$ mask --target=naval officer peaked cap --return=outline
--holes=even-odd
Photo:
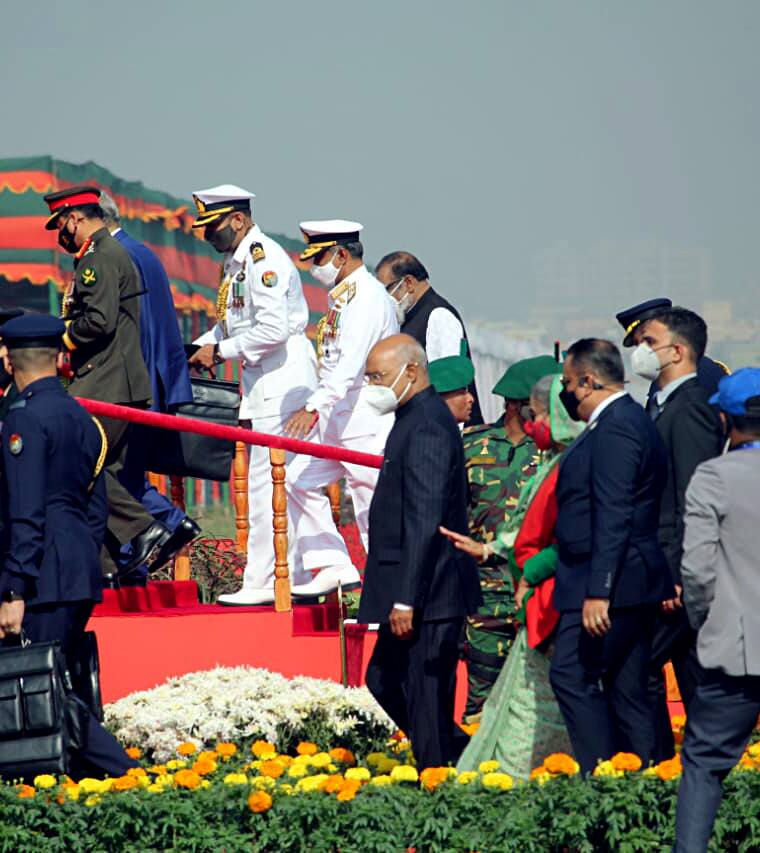
[[[235,185],[227,184],[193,192],[193,199],[197,209],[197,215],[192,227],[197,228],[204,227],[230,213],[238,211],[251,214],[251,201],[255,198],[255,194]]]
[[[664,297],[649,300],[624,310],[615,315],[624,330],[624,347],[631,347],[634,343],[633,334],[636,328],[644,322],[671,308],[673,302],[669,299]]]
[[[300,228],[307,244],[300,256],[300,260],[306,260],[318,254],[325,249],[335,246],[348,244],[359,241],[363,225],[357,222],[338,219],[333,220],[325,220],[305,221],[300,223]]]
[[[60,347],[65,329],[65,324],[60,318],[49,315],[40,315],[28,313],[9,320],[0,327],[0,337],[5,345],[10,349],[32,348],[32,347],[55,348]]]

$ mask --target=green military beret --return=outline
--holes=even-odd
[[[492,393],[508,399],[523,400],[529,399],[532,387],[544,376],[561,372],[562,366],[551,355],[542,355],[514,362],[506,371],[494,387]]]
[[[467,356],[459,355],[437,359],[429,363],[429,374],[430,382],[438,393],[444,393],[464,389],[472,384],[474,377],[474,367],[472,361]]]

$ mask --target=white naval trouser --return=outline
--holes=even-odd
[[[330,566],[342,566],[352,564],[344,540],[334,524],[329,500],[323,490],[330,484],[345,477],[346,489],[352,500],[357,524],[365,550],[368,548],[368,524],[369,508],[379,474],[378,469],[331,460],[299,455],[290,465],[287,472],[289,509],[289,516],[305,574]],[[339,438],[329,427],[323,434],[307,436],[307,440],[361,452],[382,454],[393,418],[379,420],[380,428],[378,434]]]

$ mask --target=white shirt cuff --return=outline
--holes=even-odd
[[[403,603],[394,602],[393,608],[398,610],[405,611],[413,611],[414,607]]]

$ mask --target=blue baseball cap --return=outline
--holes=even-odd
[[[61,345],[65,324],[60,318],[49,315],[29,314],[18,316],[5,322],[0,328],[0,337],[5,345],[10,349],[37,347],[55,348]]]
[[[721,379],[718,386],[718,391],[710,397],[710,403],[718,406],[721,411],[731,415],[741,416],[751,414],[760,416],[760,368],[748,367],[739,370]],[[756,403],[750,407],[751,413],[747,408],[747,401],[757,397]]]

